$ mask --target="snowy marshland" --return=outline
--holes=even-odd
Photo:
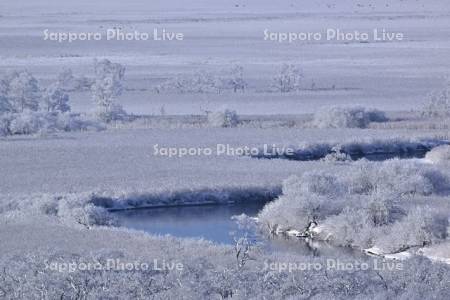
[[[443,0],[418,0],[310,1],[226,0],[160,1],[71,1],[39,0],[31,2],[4,0],[0,7],[0,299],[448,299],[450,295],[450,63],[448,59],[450,6]],[[326,33],[327,29],[348,32],[348,37],[289,42],[281,39],[283,32]],[[369,33],[376,29],[391,38],[387,40],[357,40],[355,31]],[[132,38],[106,40],[108,30],[132,34]],[[136,32],[150,33],[150,40],[136,40]],[[83,38],[82,32],[92,33],[92,39]],[[394,39],[394,33],[403,33],[403,39]],[[72,41],[62,38],[72,32]]]

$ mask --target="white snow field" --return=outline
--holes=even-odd
[[[443,0],[306,0],[302,1],[236,0],[153,0],[109,1],[1,0],[0,13],[0,299],[450,299],[450,86],[447,81],[450,71],[450,4]],[[242,231],[233,232],[234,245],[216,243],[201,238],[181,238],[175,229],[167,229],[168,236],[126,228],[117,216],[122,210],[179,209],[199,205],[256,205],[263,207],[257,215],[233,217]],[[264,39],[267,33],[326,33],[330,29],[352,34],[385,32],[392,40],[325,39],[287,42]],[[93,40],[57,41],[45,38],[46,33],[105,33],[109,30],[149,32],[150,40]],[[204,231],[212,232],[224,226],[219,218],[208,223]],[[154,30],[167,33],[166,40],[153,40]],[[172,32],[184,35],[182,40],[168,40]],[[395,33],[404,35],[402,39],[393,39]]]
[[[122,103],[128,111],[140,114],[158,114],[163,104],[168,114],[198,114],[200,110],[225,105],[238,110],[240,114],[283,114],[295,112],[314,112],[319,106],[336,105],[360,105],[388,110],[409,110],[422,103],[429,92],[444,85],[450,64],[447,58],[450,45],[448,22],[449,7],[447,1],[382,1],[296,1],[190,1],[188,6],[182,1],[128,1],[126,5],[121,1],[85,1],[74,3],[67,1],[14,1],[6,0],[1,3],[0,34],[0,66],[3,71],[26,67],[42,80],[52,80],[63,67],[72,68],[75,74],[89,76],[93,73],[92,63],[95,58],[103,57],[127,66],[127,91]],[[242,65],[248,85],[247,92],[230,95],[155,94],[154,87],[177,74],[190,74],[200,71],[218,72],[234,64]],[[184,33],[184,41],[117,41],[113,40],[60,42],[44,39],[44,31],[57,32],[104,32],[109,28],[117,27],[127,32],[151,32],[155,29]],[[273,77],[282,63],[296,64],[303,69],[304,76],[301,90],[295,93],[266,93]],[[324,36],[327,28],[351,32],[371,32],[375,28],[404,33],[404,40],[391,42],[329,41]],[[272,32],[318,32],[324,35],[321,41],[282,43],[264,39],[265,28]],[[79,112],[92,104],[86,93],[74,93],[72,107]]]

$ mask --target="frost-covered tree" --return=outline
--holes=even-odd
[[[424,245],[445,237],[448,224],[448,220],[439,215],[438,211],[424,209],[412,210],[408,209],[408,200],[418,196],[424,197],[449,191],[450,183],[448,177],[436,168],[415,162],[408,162],[392,160],[376,164],[366,161],[357,162],[344,171],[331,172],[325,171],[304,172],[301,177],[293,176],[283,182],[282,195],[276,200],[266,205],[259,215],[260,224],[268,226],[271,232],[281,232],[293,229],[306,233],[311,231],[314,238],[327,240],[337,245],[365,248],[379,246],[388,251],[400,251],[408,247]],[[318,224],[313,231],[309,230],[312,221]]]
[[[282,189],[283,193],[277,200],[267,204],[259,215],[260,221],[265,224],[270,228],[278,227],[285,230],[291,228],[302,231],[307,231],[312,222],[316,222],[324,218],[325,216],[339,212],[342,208],[342,198],[340,195],[343,188],[339,182],[337,177],[321,172],[308,172],[300,177],[296,176],[292,176],[284,181]]]
[[[30,73],[26,71],[16,72],[11,75],[9,79],[8,90],[7,97],[15,112],[22,112],[25,110],[37,111],[39,107],[40,96],[41,98],[38,82]]]
[[[282,93],[286,93],[300,90],[301,86],[301,82],[303,77],[303,73],[301,69],[295,65],[289,64],[283,64],[280,69],[279,73],[274,77],[273,82],[273,88],[277,91]]]
[[[45,90],[41,109],[47,112],[66,112],[70,111],[70,107],[68,103],[69,101],[69,95],[64,92],[58,81],[57,83],[52,84]]]
[[[404,251],[412,247],[421,247],[432,244],[434,242],[445,235],[448,225],[448,220],[444,220],[444,226],[442,226],[443,220],[440,219],[433,215],[433,211],[427,207],[416,207],[411,210],[404,218],[394,224],[390,229],[389,233],[387,234],[380,235],[377,240],[377,244],[383,248],[391,252],[397,252]]]
[[[125,67],[117,63],[113,63],[106,59],[95,62],[95,82],[92,87],[93,99],[97,107],[97,112],[100,118],[107,122],[115,120],[122,120],[126,118],[127,114],[120,105],[116,103],[117,98],[122,94],[123,88],[123,83],[125,71]]]

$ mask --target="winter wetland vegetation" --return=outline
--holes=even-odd
[[[450,299],[450,116],[449,5],[445,0],[281,1],[257,0],[224,1],[138,0],[57,1],[53,0],[19,1],[3,0],[0,8],[0,299]]]

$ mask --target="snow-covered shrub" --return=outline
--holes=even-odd
[[[184,94],[191,93],[219,93],[225,90],[231,90],[235,92],[240,91],[244,91],[247,86],[247,84],[243,77],[243,67],[238,65],[237,65],[228,70],[224,70],[216,74],[204,71],[198,71],[192,74],[178,75],[163,82],[155,88],[157,93],[164,92],[168,92]]]
[[[55,112],[51,113],[43,112],[35,112],[27,110],[21,113],[9,113],[0,115],[0,136],[29,134],[44,133],[59,131],[74,131],[97,130],[104,130],[105,128],[104,124],[93,118],[86,115],[66,113],[61,113]]]
[[[345,162],[352,161],[352,158],[348,154],[341,152],[333,152],[329,154],[328,154],[322,159],[321,160],[325,162],[331,163],[340,162]]]
[[[285,180],[282,188],[283,194],[276,200],[266,205],[259,215],[261,222],[271,227],[277,226],[286,229],[293,228],[299,230],[305,230],[311,222],[316,221],[330,214],[338,212],[342,209],[342,199],[339,195],[343,190],[335,176],[320,172],[313,172],[305,174],[300,177],[296,176],[292,176]]]
[[[438,194],[449,189],[450,187],[449,179],[439,170],[416,162],[410,162],[399,160],[390,160],[378,164],[362,161],[357,162],[351,169],[351,171],[343,174],[342,179],[350,194],[360,194],[365,195],[382,193],[400,196],[415,195],[423,195]]]
[[[48,112],[66,112],[70,111],[70,105],[68,104],[69,100],[69,95],[65,93],[63,88],[61,87],[59,83],[55,83],[47,87],[44,93],[43,100],[41,104],[41,110]]]
[[[20,113],[13,114],[9,124],[9,131],[11,135],[28,134],[32,134],[37,133],[41,131],[46,131],[48,128],[48,123],[46,118],[44,114],[27,110]]]
[[[386,197],[382,195],[372,195],[368,200],[363,203],[363,209],[365,212],[371,225],[375,227],[385,226],[395,221],[397,217],[403,213],[401,209],[396,205],[396,201],[391,198]]]
[[[188,75],[179,75],[173,78],[169,79],[156,87],[156,92],[171,92],[183,94],[192,93],[218,93],[222,88],[222,83],[221,79],[217,76],[211,73],[202,71],[195,72],[196,73]]]
[[[365,128],[372,122],[383,122],[387,120],[386,116],[383,112],[373,109],[369,109],[361,107],[327,107],[319,110],[314,114],[313,125],[319,128]]]
[[[239,123],[239,119],[238,115],[235,111],[227,109],[222,110],[214,112],[210,112],[207,117],[208,119],[208,123],[210,126],[217,127],[236,127]]]
[[[55,130],[62,131],[87,131],[91,130],[98,131],[106,129],[105,124],[92,117],[88,115],[82,114],[60,113],[54,113],[49,115],[52,121],[51,122],[52,126],[49,127]]]
[[[328,216],[321,224],[322,230],[316,233],[316,237],[328,240],[339,246],[345,246],[365,248],[372,247],[374,242],[375,238],[386,233],[390,225],[403,216],[403,212],[396,204],[396,200],[380,195],[368,195],[370,196],[357,197],[357,201],[346,205],[339,214]]]
[[[105,209],[101,207],[95,206],[91,204],[88,204],[82,207],[67,208],[66,206],[60,205],[58,212],[58,217],[62,218],[66,222],[74,222],[77,224],[90,228],[93,226],[111,226],[116,224],[116,220],[110,216],[109,212]]]
[[[97,107],[97,114],[103,121],[108,122],[116,120],[123,120],[126,115],[126,113],[120,105],[116,103],[117,98],[120,96],[123,90],[123,81],[125,73],[125,67],[117,63],[113,63],[106,59],[98,61],[95,61],[95,82],[92,87],[93,97],[95,103]]]
[[[285,231],[291,229],[306,231],[312,222],[316,222],[321,219],[326,210],[330,208],[328,205],[332,204],[327,197],[315,195],[283,195],[278,199],[267,204],[259,214],[258,217],[261,225],[268,227],[271,232],[274,233],[278,230]]]
[[[89,228],[93,226],[110,226],[116,224],[116,220],[112,217],[106,209],[102,207],[96,206],[90,202],[91,198],[87,196],[82,196],[71,194],[57,199],[57,216],[67,223],[78,224]]]
[[[425,159],[434,163],[450,162],[450,145],[443,145],[433,149],[426,154]]]
[[[88,228],[95,226],[116,226],[117,220],[114,216],[110,214],[106,208],[94,204],[92,194],[85,193],[75,194],[70,193],[62,195],[42,194],[30,195],[12,203],[6,210],[0,213],[10,214],[12,216],[46,216],[55,217],[64,223],[71,226],[76,226],[81,225]]]
[[[421,247],[432,244],[438,240],[446,237],[446,232],[448,224],[448,221],[441,218],[437,218],[429,208],[425,207],[412,208],[405,217],[393,224],[385,234],[379,235],[376,239],[375,244],[385,251],[392,253],[404,251],[412,247]]]
[[[298,67],[294,65],[290,64],[283,64],[280,69],[278,74],[274,77],[272,85],[273,89],[278,92],[285,93],[296,91],[300,90],[301,86],[301,82],[303,78],[303,74],[302,70]]]
[[[335,245],[346,247],[354,247],[367,248],[373,246],[373,238],[378,235],[377,233],[381,228],[374,227],[370,218],[370,217],[365,210],[346,207],[340,214],[330,216],[321,223],[320,227],[322,230],[316,233],[315,237],[321,239],[331,242]]]
[[[417,162],[411,162],[399,160],[390,160],[379,163],[375,163],[362,160],[355,163],[344,170],[340,173],[335,174],[323,171],[314,171],[306,172],[300,177],[293,176],[285,181],[283,187],[283,194],[288,194],[297,193],[323,195],[336,196],[344,194],[353,195],[370,195],[383,194],[397,196],[439,194],[450,190],[450,183],[449,178],[439,170],[431,166],[422,164]]]
[[[345,162],[352,161],[352,159],[350,155],[342,151],[342,149],[340,145],[336,146],[331,149],[331,153],[327,154],[324,158],[320,159],[325,162],[332,163],[341,162]]]
[[[340,194],[342,189],[341,185],[338,181],[337,177],[331,174],[327,174],[326,172],[315,171],[313,172],[309,172],[304,174],[300,177],[292,176],[283,182],[283,193],[290,194],[294,194],[299,192],[304,194],[331,195],[329,196]]]
[[[319,232],[318,237],[326,237],[330,241],[337,245],[364,248],[376,247],[385,253],[394,253],[404,251],[412,247],[422,247],[433,243],[441,239],[445,239],[448,223],[447,219],[439,217],[429,209],[425,207],[420,207],[414,208],[407,212],[398,212],[398,207],[393,206],[391,202],[384,200],[379,201],[372,201],[362,207],[346,207],[340,214],[330,217],[323,221],[322,226],[325,232]]]
[[[381,236],[391,234],[394,238],[396,229],[390,229],[396,224],[408,224],[420,213],[412,214],[408,218],[404,217],[406,213],[403,206],[415,195],[425,196],[447,192],[450,188],[450,181],[442,172],[428,165],[419,163],[396,160],[379,163],[373,163],[366,161],[360,161],[349,166],[340,172],[320,171],[305,172],[301,177],[294,176],[284,181],[281,196],[276,200],[265,206],[259,215],[261,222],[269,227],[271,231],[294,229],[310,234],[317,238],[329,240],[338,245],[359,247],[363,248],[372,247]],[[435,226],[429,231],[442,239],[446,226]],[[413,228],[409,225],[404,225],[410,227],[412,236],[423,236],[420,227]],[[428,224],[435,224],[438,218],[437,214],[433,213],[427,220]],[[309,229],[311,222],[319,224],[314,229]],[[413,245],[409,241],[406,245]],[[437,222],[442,224],[442,219]]]

